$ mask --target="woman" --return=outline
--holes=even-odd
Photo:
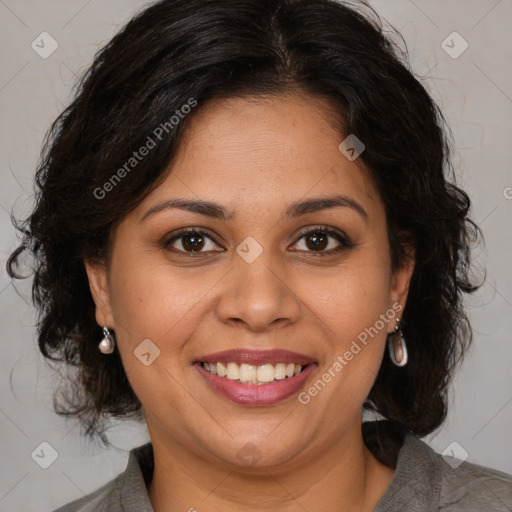
[[[446,416],[446,389],[453,371],[471,341],[471,330],[462,308],[462,295],[478,289],[469,279],[470,244],[479,231],[468,217],[468,196],[449,180],[450,161],[441,114],[427,92],[400,61],[376,20],[331,0],[163,0],[136,16],[96,57],[73,102],[52,127],[37,176],[38,202],[24,229],[24,241],[8,262],[13,277],[18,256],[28,249],[35,257],[34,299],[41,312],[38,343],[44,356],[77,366],[79,374],[61,414],[77,415],[89,433],[105,441],[104,422],[109,416],[134,417],[146,421],[152,442],[131,451],[126,471],[94,493],[61,508],[59,512],[82,511],[274,510],[285,511],[508,510],[512,502],[512,476],[465,462],[454,469],[418,438],[438,428]],[[362,423],[363,410],[376,411],[383,420]]]

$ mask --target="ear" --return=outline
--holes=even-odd
[[[408,295],[410,280],[411,280],[415,265],[415,251],[412,245],[405,246],[406,253],[406,257],[399,267],[393,272],[392,283],[390,293],[390,307],[396,310],[398,304],[402,307],[398,310],[401,312],[404,310]],[[402,316],[400,313],[398,316]]]
[[[96,321],[100,327],[106,326],[112,329],[115,329],[111,306],[110,295],[106,264],[83,260],[88,278],[89,285],[95,305],[95,315]]]

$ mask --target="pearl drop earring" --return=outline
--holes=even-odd
[[[98,346],[100,351],[104,354],[110,354],[114,351],[115,345],[113,334],[108,327],[104,326],[103,329],[104,336]]]

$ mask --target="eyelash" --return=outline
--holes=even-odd
[[[324,233],[336,239],[341,244],[337,248],[326,251],[308,251],[300,250],[297,252],[307,252],[320,257],[331,255],[353,247],[353,244],[346,235],[326,226],[317,226],[312,228],[307,228],[300,232],[296,241],[293,245],[297,244],[301,239],[312,233]],[[174,242],[186,234],[192,233],[200,235],[210,239],[217,244],[220,245],[218,241],[210,233],[199,228],[183,228],[176,233],[168,240],[164,241],[163,248],[169,250],[169,246]],[[195,252],[191,251],[185,251],[175,248],[171,248],[170,250],[196,257],[209,251],[199,251]]]

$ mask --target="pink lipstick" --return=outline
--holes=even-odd
[[[199,357],[195,360],[194,365],[199,373],[210,387],[235,403],[243,405],[261,406],[274,404],[285,400],[297,393],[318,365],[314,359],[305,355],[281,349],[269,350],[258,350],[236,349],[206,355]]]

